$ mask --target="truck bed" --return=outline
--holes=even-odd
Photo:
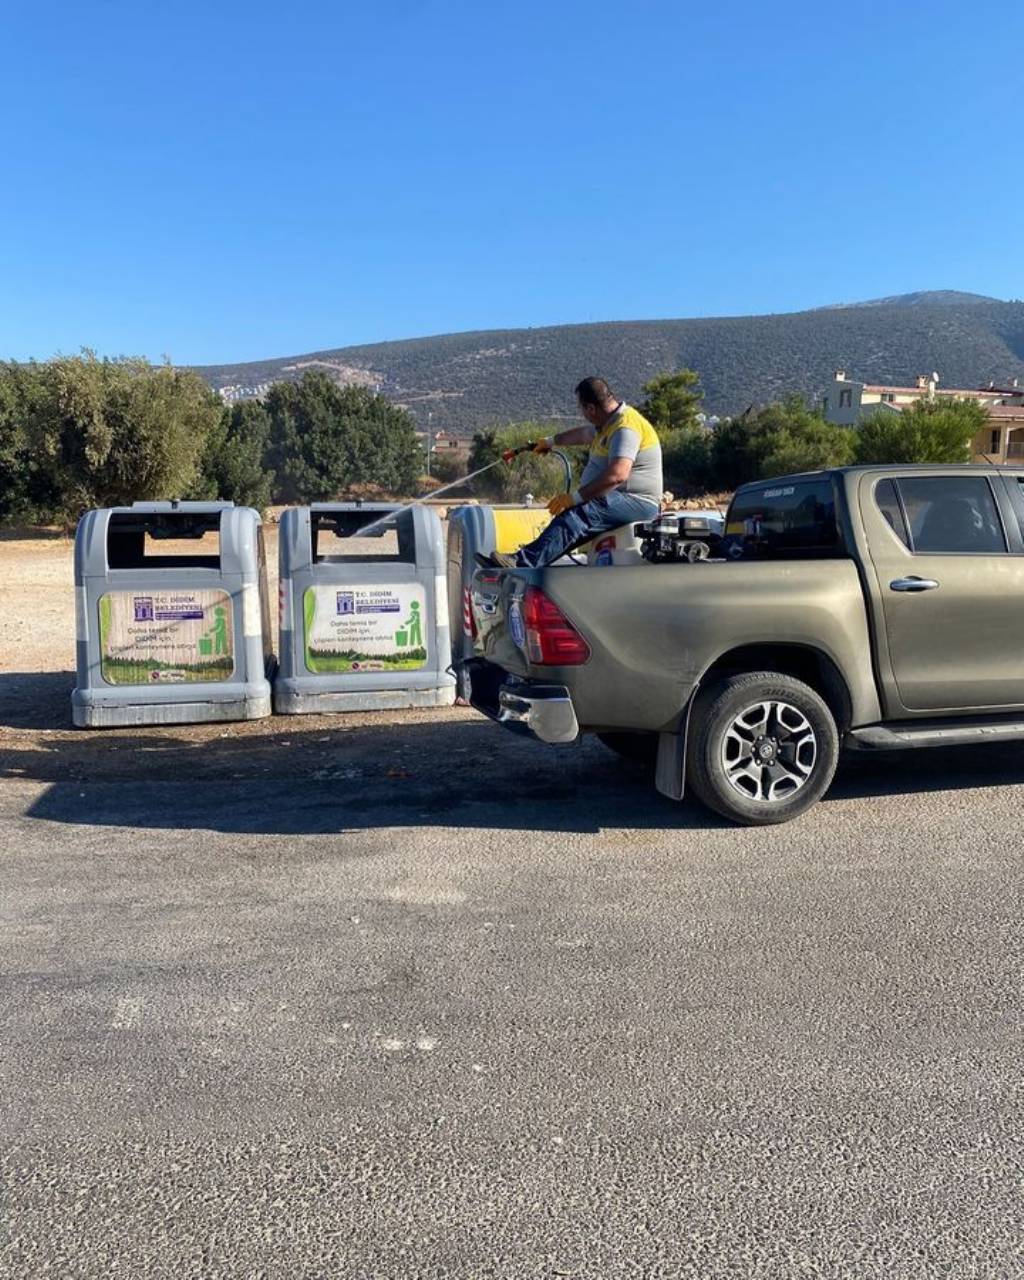
[[[848,558],[783,562],[727,562],[626,566],[561,566],[538,570],[480,570],[474,578],[475,656],[508,677],[568,688],[582,730],[675,731],[686,703],[704,670],[728,652],[745,646],[788,644],[823,652],[839,669],[862,672],[854,697],[869,722],[877,717],[864,596],[856,565]],[[543,590],[584,638],[592,651],[589,661],[579,666],[542,666],[531,663],[509,620],[530,586]],[[500,679],[478,667],[481,688]],[[494,689],[481,710],[493,712]]]

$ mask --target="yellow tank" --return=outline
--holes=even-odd
[[[515,552],[538,536],[552,518],[545,507],[531,508],[507,508],[493,507],[495,538],[495,551],[508,554]]]

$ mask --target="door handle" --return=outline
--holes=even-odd
[[[936,589],[940,586],[937,580],[912,576],[893,580],[890,584],[890,589],[897,592],[914,593]]]

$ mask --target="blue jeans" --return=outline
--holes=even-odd
[[[601,533],[626,524],[650,520],[658,513],[659,505],[654,500],[632,496],[618,490],[613,490],[606,494],[570,508],[555,518],[534,541],[521,548],[516,557],[519,567],[541,568],[557,560],[568,551]]]

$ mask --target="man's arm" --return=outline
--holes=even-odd
[[[620,485],[627,479],[633,468],[633,460],[629,457],[620,456],[609,460],[608,466],[592,481],[576,490],[557,495],[548,503],[548,509],[554,517],[570,508],[599,497]]]
[[[625,482],[633,469],[633,459],[626,457],[611,458],[608,465],[603,472],[592,481],[577,490],[578,502],[583,502],[600,497]]]
[[[600,497],[621,485],[627,480],[633,468],[634,461],[639,449],[640,438],[638,433],[629,428],[621,428],[613,435],[609,445],[609,456],[608,463],[604,470],[590,482],[571,492],[555,496],[547,506],[552,515],[558,515],[569,508]]]
[[[571,428],[549,437],[546,443],[553,445],[586,445],[592,442],[596,433],[595,428],[589,425],[584,425]]]

